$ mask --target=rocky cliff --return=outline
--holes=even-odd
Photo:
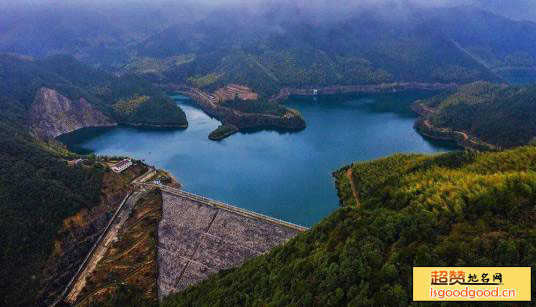
[[[98,126],[111,126],[116,125],[116,122],[91,105],[86,99],[82,98],[72,100],[64,96],[57,91],[53,89],[42,87],[37,92],[30,109],[30,131],[39,138],[44,139],[54,138],[62,134],[74,131],[80,128]]]

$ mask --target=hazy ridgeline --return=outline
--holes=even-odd
[[[230,83],[238,83],[250,86],[261,95],[272,95],[283,87],[302,87],[356,84],[377,84],[389,82],[415,82],[466,83],[481,80],[500,82],[536,79],[534,72],[536,48],[531,42],[536,41],[536,24],[519,20],[533,18],[528,16],[532,3],[519,1],[517,5],[503,4],[499,1],[371,1],[339,1],[335,4],[326,0],[308,1],[158,1],[79,1],[75,2],[41,1],[19,1],[14,4],[3,3],[0,24],[0,51],[38,57],[61,53],[71,54],[83,61],[118,74],[133,73],[141,75],[154,82],[179,83],[212,90]]]

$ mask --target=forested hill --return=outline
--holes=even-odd
[[[186,83],[212,89],[231,83],[246,84],[262,94],[273,94],[283,87],[321,87],[337,85],[376,84],[395,82],[466,83],[477,80],[504,81],[501,77],[460,47],[440,31],[430,30],[426,22],[413,18],[406,22],[387,21],[373,14],[361,15],[349,20],[315,24],[300,20],[269,26],[252,23],[242,17],[244,13],[239,11],[235,13],[227,11],[221,14],[237,15],[233,18],[215,18],[203,20],[191,25],[175,25],[139,43],[134,51],[136,55],[126,67],[126,71],[144,74],[156,81]]]
[[[157,8],[130,6],[88,8],[83,6],[76,10],[59,5],[53,10],[40,11],[39,7],[19,8],[0,22],[0,51],[39,57],[60,53],[68,53],[84,61],[116,72],[141,74],[157,82],[183,83],[212,90],[231,83],[248,85],[260,94],[271,95],[283,87],[319,87],[337,85],[377,84],[394,82],[465,83],[481,80],[518,83],[536,81],[536,23],[516,20],[474,7],[441,7],[432,9],[418,8],[399,11],[392,7],[364,10],[346,10],[343,18],[309,15],[311,7],[297,5],[291,1],[276,1],[274,5],[256,11],[239,4],[222,6],[207,13],[196,14],[185,5],[169,3],[169,7]],[[337,4],[325,8],[337,10]],[[39,30],[46,27],[47,34]]]
[[[219,12],[194,24],[177,24],[138,43],[126,70],[140,73],[165,82],[187,82],[200,87],[216,88],[228,83],[244,83],[263,94],[271,94],[283,87],[319,87],[337,85],[376,84],[395,82],[457,83],[462,84],[480,80],[507,82],[528,82],[536,79],[536,47],[532,43],[536,38],[536,23],[517,21],[485,11],[469,7],[443,8],[416,11],[397,19],[396,16],[386,17],[385,12],[367,11],[347,19],[314,22],[300,15],[299,10],[295,11],[297,18],[287,21],[284,16],[292,15],[294,8],[290,5],[264,15],[252,17],[240,9]]]
[[[32,306],[45,281],[49,280],[56,281],[60,280],[60,284],[48,285],[48,289],[62,286],[62,277],[68,279],[72,269],[84,256],[78,255],[70,260],[71,267],[63,267],[61,277],[43,274],[52,253],[82,253],[75,248],[64,251],[62,246],[54,241],[65,227],[64,220],[85,209],[90,209],[104,202],[102,189],[105,175],[109,174],[101,164],[90,161],[85,166],[69,166],[66,159],[74,159],[65,150],[51,143],[47,144],[31,135],[31,127],[35,127],[34,116],[36,103],[44,102],[43,114],[57,108],[59,113],[53,113],[44,126],[65,122],[71,124],[72,119],[83,118],[88,114],[70,114],[76,110],[77,103],[84,106],[81,111],[96,110],[118,122],[142,124],[186,125],[184,113],[157,88],[135,76],[116,77],[89,67],[69,56],[56,56],[34,61],[8,55],[0,55],[0,247],[0,306]],[[83,240],[87,234],[77,228],[76,239]],[[129,117],[121,113],[118,103],[132,113]],[[51,99],[54,93],[59,93],[67,98],[57,100]],[[92,241],[85,241],[78,246],[82,251]],[[142,99],[131,107],[129,101]],[[90,106],[84,105],[79,98],[87,100]],[[113,192],[122,192],[120,188],[113,186]],[[86,223],[91,227],[92,220],[80,223]],[[99,214],[106,214],[101,207]],[[48,87],[51,91],[39,91]],[[45,93],[38,97],[36,92]]]
[[[0,306],[30,306],[34,303],[40,281],[50,276],[42,277],[42,270],[53,249],[53,241],[61,227],[63,220],[84,208],[91,208],[99,203],[103,169],[97,166],[78,168],[70,167],[54,150],[39,143],[27,134],[22,132],[22,128],[14,126],[17,121],[3,106],[0,119],[0,247]]]
[[[118,77],[83,64],[71,56],[63,55],[56,55],[40,60],[30,60],[25,58],[9,55],[0,55],[0,97],[2,97],[2,108],[7,108],[8,102],[12,110],[17,110],[18,118],[24,128],[30,126],[30,112],[39,89],[46,88],[73,101],[82,98],[89,102],[90,106],[118,123],[183,127],[187,125],[186,117],[180,108],[167,97],[161,90],[139,77],[132,75]],[[57,103],[47,106],[47,110],[59,107]],[[72,114],[82,118],[85,114]]]
[[[536,261],[536,232],[534,228],[536,196],[536,147],[524,147],[518,149],[496,153],[459,152],[432,156],[420,155],[396,155],[376,161],[356,164],[342,169],[335,174],[342,207],[309,231],[267,254],[248,262],[239,268],[220,273],[204,282],[167,299],[163,306],[259,306],[263,305],[290,306],[412,306],[412,266],[533,266]],[[360,208],[356,203],[349,179],[353,179],[356,191],[360,196]],[[536,285],[536,275],[532,273],[532,293]]]
[[[427,106],[430,112],[424,117],[436,128],[446,128],[452,130],[464,132],[485,142],[503,148],[525,145],[529,143],[536,143],[536,94],[536,86],[532,85],[522,86],[513,86],[499,85],[482,82],[478,82],[460,88],[454,93],[446,94],[426,100],[418,102]]]

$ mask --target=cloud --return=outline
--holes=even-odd
[[[0,0],[0,8],[30,9],[34,10],[45,9],[56,9],[60,10],[63,8],[85,10],[93,10],[101,13],[128,14],[137,11],[147,10],[147,14],[158,13],[169,18],[178,20],[187,16],[193,18],[206,16],[212,12],[225,10],[230,11],[235,10],[251,16],[265,15],[274,12],[290,18],[307,18],[311,20],[326,21],[330,19],[344,19],[362,12],[373,11],[386,18],[400,18],[417,9],[451,6],[468,5],[485,9],[514,18],[536,20],[536,0],[397,0],[27,0],[5,1]]]

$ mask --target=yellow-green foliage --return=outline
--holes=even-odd
[[[169,70],[180,66],[181,65],[191,62],[196,58],[195,54],[183,54],[180,55],[164,58],[163,59],[146,57],[137,57],[132,60],[125,68],[130,71],[138,73],[153,73],[162,74]]]
[[[384,207],[401,208],[412,206],[421,206],[432,212],[444,210],[460,213],[462,209],[474,208],[483,204],[490,206],[507,206],[511,209],[521,204],[524,200],[536,198],[536,147],[524,147],[516,150],[496,153],[453,153],[434,156],[414,155],[396,155],[385,159],[367,163],[356,164],[351,168],[364,206],[378,206],[378,200]]]
[[[119,113],[123,115],[129,116],[133,114],[139,106],[147,102],[150,98],[151,97],[145,96],[136,96],[128,100],[122,99],[118,101],[118,102],[114,104],[114,109]]]
[[[396,155],[372,162],[358,163],[336,172],[337,185],[343,206],[310,230],[271,252],[248,262],[239,268],[223,272],[164,301],[163,306],[405,306],[416,305],[412,300],[412,266],[536,266],[536,214],[536,147],[526,147],[510,151],[488,153],[458,152],[431,156],[423,155]],[[348,176],[348,168],[352,169],[354,183],[359,191],[361,207],[355,206]],[[536,285],[536,275],[532,274],[532,293]]]
[[[196,77],[189,78],[190,82],[197,87],[203,88],[204,87],[212,84],[218,80],[222,75],[223,74],[212,73],[208,73],[210,74],[204,75],[205,76],[194,78]]]

